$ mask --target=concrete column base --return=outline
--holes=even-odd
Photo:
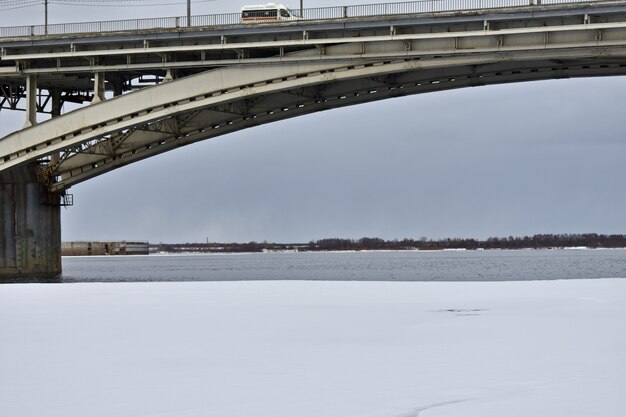
[[[42,277],[49,278],[58,277],[61,272],[61,228],[59,196],[48,193],[46,188],[37,182],[35,166],[30,165],[0,172],[0,281],[26,281]]]

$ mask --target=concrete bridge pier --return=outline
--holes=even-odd
[[[51,278],[61,274],[61,240],[60,195],[52,194],[37,180],[35,165],[28,165],[0,172],[0,280],[16,281],[39,277]]]

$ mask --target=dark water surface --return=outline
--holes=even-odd
[[[626,250],[568,250],[477,251],[443,251],[296,253],[202,254],[157,255],[139,256],[63,257],[63,274],[59,282],[132,282],[155,281],[220,281],[243,280],[352,280],[375,281],[475,281],[542,280],[605,278],[626,278]]]

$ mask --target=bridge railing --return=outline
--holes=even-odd
[[[527,6],[535,4],[551,5],[575,3],[591,3],[602,0],[421,0],[417,1],[356,5],[303,9],[302,20],[339,19],[346,18],[425,13],[455,11],[490,9]],[[171,17],[71,23],[24,26],[0,27],[0,38],[26,37],[48,35],[69,35],[74,34],[131,31],[158,29],[173,29],[185,27],[205,27],[231,25],[240,23],[240,13],[235,13],[192,16],[190,21],[185,17]],[[299,15],[299,10],[294,12]]]
[[[210,26],[219,26],[236,24],[240,23],[241,16],[240,13],[228,13],[226,14],[200,15],[196,16],[191,16],[191,25],[189,25],[193,27]],[[187,18],[183,17],[181,20],[180,26],[187,26]]]
[[[309,9],[303,10],[303,19],[308,20],[359,17],[409,14],[484,9],[523,6],[528,6],[530,0],[422,0],[419,1],[388,3],[343,6]]]

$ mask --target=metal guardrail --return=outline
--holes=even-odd
[[[347,18],[426,13],[519,7],[539,4],[546,5],[552,5],[576,3],[593,3],[601,0],[421,0],[417,1],[315,8],[303,9],[302,20],[338,19]],[[27,37],[49,35],[70,35],[74,34],[131,31],[157,29],[173,29],[187,27],[203,27],[232,25],[240,23],[240,13],[219,14],[192,16],[189,22],[187,17],[174,17],[105,21],[8,27],[0,27],[0,38]],[[299,10],[294,12],[299,15]]]

